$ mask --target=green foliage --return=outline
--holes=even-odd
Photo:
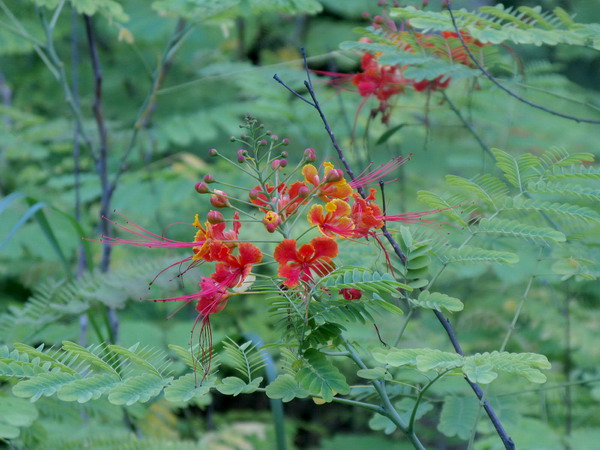
[[[308,349],[303,356],[304,367],[296,374],[296,378],[301,388],[313,395],[320,395],[326,402],[330,402],[335,394],[347,394],[349,391],[349,387],[344,376],[323,354],[318,351],[313,349]]]
[[[530,7],[506,8],[501,4],[494,6],[482,6],[475,13],[463,9],[454,11],[459,29],[468,32],[468,34],[485,43],[499,44],[508,41],[519,44],[548,45],[553,46],[560,44],[574,45],[600,49],[600,41],[597,37],[598,33],[598,25],[592,24],[576,23],[562,8],[557,7],[551,12],[544,12],[541,7]],[[405,20],[410,20],[411,25],[426,32],[431,31],[455,31],[447,11],[436,12],[417,9],[413,7],[393,8],[390,15]]]
[[[261,370],[265,366],[264,357],[258,350],[256,345],[252,345],[252,341],[248,341],[241,345],[239,345],[230,339],[223,342],[223,351],[224,361],[229,363],[234,369],[247,379],[248,383],[252,384],[255,373]]]
[[[419,307],[429,309],[434,309],[440,311],[444,309],[449,312],[461,311],[464,307],[463,303],[458,299],[441,293],[424,290],[419,295],[417,299],[408,299],[412,304]]]
[[[294,377],[288,374],[281,374],[274,381],[267,386],[266,393],[270,398],[276,399],[280,399],[284,402],[288,402],[296,398],[304,398],[308,396],[308,392],[301,388],[298,382]]]
[[[482,384],[488,384],[496,378],[500,372],[521,376],[533,383],[542,383],[546,382],[546,376],[540,371],[550,369],[551,365],[545,356],[532,353],[524,353],[516,354],[505,352],[480,353],[465,357],[456,354],[433,349],[400,349],[396,348],[384,349],[379,348],[373,350],[373,356],[377,362],[388,364],[393,367],[413,366],[421,372],[433,371],[445,374],[449,372],[456,373],[461,373],[473,381]]]

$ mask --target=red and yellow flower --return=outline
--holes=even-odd
[[[282,283],[289,288],[296,288],[301,282],[306,283],[313,281],[313,275],[325,276],[336,268],[333,259],[338,255],[338,245],[332,238],[321,236],[312,239],[310,243],[302,245],[298,250],[297,245],[297,241],[293,239],[284,239],[276,248],[274,254],[274,258],[280,265],[278,275],[286,280]]]
[[[309,223],[314,226],[318,226],[320,232],[329,237],[334,238],[338,236],[343,238],[354,237],[354,224],[350,216],[351,212],[351,208],[349,204],[343,200],[339,199],[334,199],[326,204],[324,208],[322,205],[313,205],[309,211],[307,218]]]
[[[336,198],[344,200],[348,199],[354,191],[344,178],[343,173],[334,167],[333,163],[327,162],[323,162],[324,172],[324,176],[320,177],[317,169],[314,165],[310,164],[305,165],[302,171],[306,183],[312,185],[317,192],[319,197],[324,201],[328,202]]]

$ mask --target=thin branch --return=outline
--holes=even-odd
[[[587,119],[574,116],[555,111],[526,99],[520,96],[503,85],[476,59],[467,45],[457,25],[452,9],[450,5],[451,1],[448,0],[446,6],[450,16],[455,31],[465,51],[471,60],[484,75],[494,84],[503,91],[519,101],[532,107],[553,115],[580,123],[600,124],[600,120]]]
[[[100,234],[106,236],[110,236],[111,231],[110,222],[101,218],[109,216],[110,201],[112,196],[109,184],[108,175],[108,133],[104,116],[102,101],[103,99],[103,80],[92,20],[91,16],[85,15],[83,17],[85,25],[94,81],[94,101],[92,106],[92,110],[95,118],[99,139],[98,159],[96,166],[101,186],[101,195],[99,217]],[[104,244],[102,248],[102,254],[100,264],[100,270],[106,273],[109,269],[112,246]]]

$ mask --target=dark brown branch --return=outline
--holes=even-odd
[[[553,115],[580,123],[600,124],[600,120],[587,119],[565,114],[548,108],[528,100],[520,96],[503,85],[477,60],[468,47],[458,27],[449,0],[446,6],[450,16],[455,31],[464,49],[471,60],[484,75],[494,84],[503,91],[519,101],[532,107]]]
[[[276,74],[273,78],[296,96],[315,108],[319,114],[332,143],[351,181],[355,178],[354,173],[347,160],[343,151],[339,145],[320,106],[313,88],[304,47],[302,51],[307,79],[304,83],[312,99],[312,102],[289,87]],[[508,435],[496,413],[489,403],[485,398],[484,394],[479,385],[465,377],[465,379],[483,405],[485,411],[494,426],[506,449],[513,450],[515,447],[514,443]],[[454,330],[448,319],[440,311],[434,311],[436,317],[445,330],[454,349],[459,355],[465,356],[459,343]],[[384,226],[382,229],[384,235],[403,264],[406,264],[406,259],[399,245]],[[365,197],[364,189],[359,186],[358,190],[361,195]]]
[[[87,15],[83,15],[84,19],[94,81],[94,101],[92,106],[92,110],[95,118],[99,139],[99,144],[98,159],[96,165],[97,172],[100,179],[101,189],[101,195],[99,217],[99,222],[100,234],[106,236],[110,236],[111,232],[110,223],[102,218],[109,216],[109,211],[112,194],[109,183],[108,174],[108,134],[104,117],[102,102],[102,96],[103,92],[102,88],[103,81],[96,41],[93,27],[92,18]],[[102,248],[102,252],[100,264],[100,270],[106,273],[109,269],[112,246],[104,244]]]

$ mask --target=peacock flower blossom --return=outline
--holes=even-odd
[[[225,308],[227,301],[231,295],[225,286],[217,282],[213,279],[209,277],[203,277],[200,282],[201,291],[198,294],[198,299],[195,309],[203,316],[207,316],[221,311]]]
[[[326,236],[333,238],[339,236],[343,238],[355,237],[354,228],[354,224],[350,216],[351,212],[351,206],[346,202],[339,199],[335,199],[323,206],[321,205],[313,205],[309,211],[307,217],[309,223],[314,226],[318,226],[320,232]]]
[[[346,300],[357,300],[361,298],[363,293],[360,289],[350,288],[343,288],[345,289],[340,289],[339,292],[343,297]]]
[[[317,169],[314,165],[310,164],[305,165],[302,170],[306,184],[312,184],[318,195],[323,201],[328,202],[336,198],[344,200],[348,199],[353,193],[353,189],[347,182],[339,170],[335,168],[333,164],[329,162],[323,162],[324,174],[322,178],[320,177]],[[335,181],[328,181],[328,174],[335,170],[335,176],[331,177]]]
[[[214,272],[211,277],[217,282],[225,286],[232,288],[241,286],[252,270],[252,265],[262,261],[262,254],[260,250],[252,244],[247,242],[243,242],[238,245],[239,256],[232,255],[232,250],[222,243],[213,245],[211,250],[218,254],[219,259]]]
[[[372,165],[372,163],[357,177],[348,184],[354,189],[361,187],[367,187],[398,168],[411,159],[412,153],[406,159],[401,156],[391,159],[388,163],[382,164],[374,170],[367,172]]]
[[[363,198],[357,193],[353,194],[354,202],[352,207],[350,216],[354,224],[354,232],[357,237],[365,237],[373,234],[372,230],[382,228],[384,224],[382,217],[382,212],[380,208],[375,202],[375,196],[376,190],[371,187],[369,197]]]
[[[333,259],[338,255],[338,245],[332,238],[321,236],[312,239],[309,244],[304,244],[298,249],[296,240],[292,239],[284,239],[276,248],[274,254],[274,258],[280,265],[278,275],[286,280],[282,283],[289,288],[294,288],[298,286],[300,282],[307,283],[313,281],[313,274],[320,276],[326,275],[335,269],[335,265]]]
[[[239,231],[241,228],[240,215],[235,211],[234,216],[233,226],[231,230],[226,230],[227,223],[223,222],[213,224],[210,219],[205,222],[204,227],[200,222],[197,214],[192,225],[198,228],[194,240],[197,244],[193,248],[194,255],[192,259],[196,260],[215,261],[211,255],[210,247],[211,243],[225,241],[224,245],[231,249],[238,245],[239,235]],[[217,211],[209,211],[209,217],[211,217],[211,213],[217,213]]]
[[[269,233],[273,233],[277,228],[281,224],[282,220],[279,214],[273,211],[267,211],[262,221],[266,228]]]

